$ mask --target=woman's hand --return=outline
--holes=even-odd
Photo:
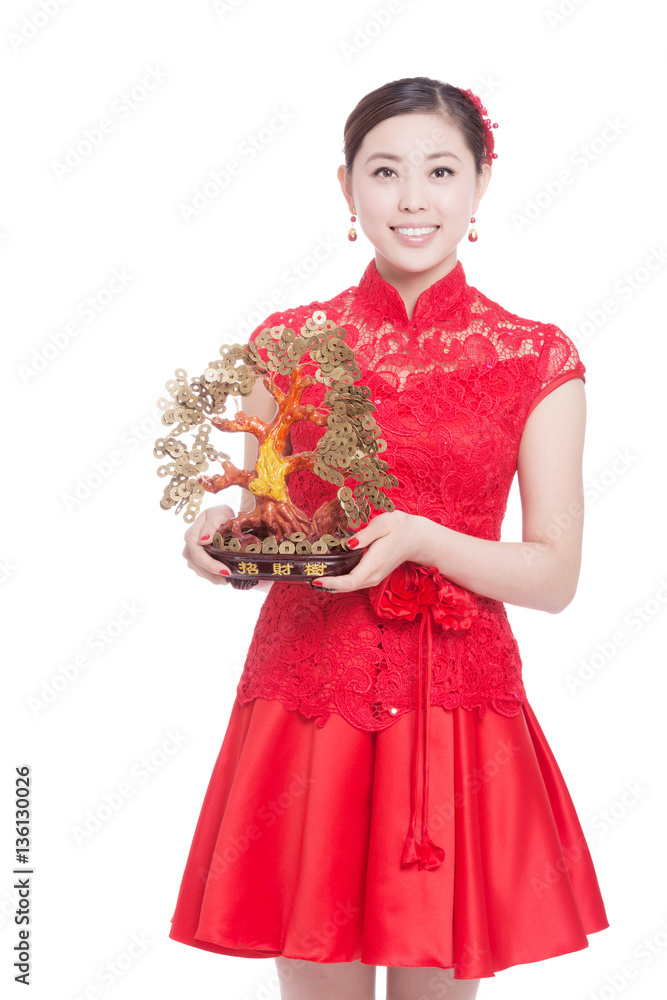
[[[396,510],[392,512],[381,514],[371,520],[369,524],[354,535],[358,545],[366,549],[360,561],[349,574],[335,577],[326,576],[313,582],[319,589],[346,592],[374,586],[380,583],[398,566],[407,561],[421,562],[420,553],[427,551],[428,528],[433,523],[426,518]]]
[[[217,505],[202,511],[185,533],[185,546],[182,554],[186,559],[189,567],[198,575],[216,584],[229,584],[230,571],[222,563],[211,556],[204,550],[204,546],[209,544],[213,535],[223,523],[234,517],[234,512],[228,505]]]

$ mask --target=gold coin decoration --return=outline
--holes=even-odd
[[[156,473],[167,480],[159,506],[182,514],[186,523],[192,523],[199,512],[206,488],[202,479],[211,462],[229,462],[231,456],[214,448],[209,441],[212,417],[225,430],[219,415],[224,413],[229,397],[248,396],[259,377],[275,397],[279,391],[272,378],[273,374],[289,376],[296,370],[311,365],[314,379],[327,386],[322,407],[304,406],[307,415],[316,415],[321,426],[327,409],[326,430],[317,443],[312,471],[323,480],[336,486],[346,527],[353,530],[369,517],[371,506],[378,510],[394,510],[394,504],[382,490],[397,485],[397,479],[388,473],[388,464],[377,456],[387,448],[373,415],[374,408],[369,387],[354,384],[361,374],[351,347],[346,343],[347,331],[328,318],[323,310],[315,310],[298,332],[286,325],[265,328],[248,344],[223,344],[219,349],[220,357],[208,363],[202,374],[188,380],[187,371],[179,368],[165,385],[170,397],[158,400],[162,422],[168,429],[168,436],[156,439],[153,456],[164,461]],[[275,553],[323,553],[345,547],[345,541],[332,536],[309,543],[303,532],[296,532],[281,544],[270,538],[246,543],[256,551]],[[216,531],[212,545],[239,552],[242,543],[235,537],[226,539]],[[358,482],[354,490],[344,484],[346,479]],[[181,438],[188,434],[195,435],[190,445]],[[205,483],[214,492],[223,487]]]
[[[288,538],[279,543],[274,537],[268,537],[261,542],[230,536],[226,536],[219,532],[215,532],[211,538],[210,545],[217,550],[238,553],[260,553],[278,555],[287,555],[296,553],[300,555],[319,554],[330,554],[342,551],[348,551],[347,542],[351,536],[339,538],[327,533],[314,541],[309,541],[303,537],[303,532],[292,533]]]

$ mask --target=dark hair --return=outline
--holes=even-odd
[[[345,124],[343,149],[347,170],[351,171],[355,156],[365,136],[374,126],[393,116],[409,113],[437,113],[442,115],[460,131],[473,156],[477,173],[481,173],[483,163],[490,162],[493,155],[493,135],[486,126],[483,116],[487,113],[478,97],[473,103],[474,95],[466,96],[463,90],[444,82],[425,77],[413,77],[391,81],[372,91],[362,98],[348,117]]]

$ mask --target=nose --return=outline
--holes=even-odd
[[[428,194],[422,179],[415,170],[412,175],[405,178],[400,188],[399,209],[402,212],[414,213],[428,210],[429,206]]]

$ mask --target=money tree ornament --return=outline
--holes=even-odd
[[[220,525],[206,549],[232,569],[232,585],[249,587],[261,579],[279,579],[284,582],[310,582],[317,576],[347,572],[364,553],[347,551],[347,537],[371,516],[371,509],[391,511],[395,505],[382,490],[398,484],[379,455],[387,448],[372,414],[375,408],[368,387],[354,384],[361,374],[350,346],[346,343],[347,331],[327,318],[323,311],[315,311],[298,332],[289,327],[264,328],[249,344],[222,345],[219,360],[210,363],[202,375],[188,381],[183,369],[176,370],[176,379],[166,383],[172,400],[159,399],[163,423],[172,429],[169,437],[156,440],[154,455],[159,458],[169,456],[174,460],[158,469],[159,476],[170,476],[160,506],[181,511],[188,524],[196,518],[205,492],[218,493],[231,486],[241,486],[253,494],[254,509],[242,512]],[[311,518],[293,502],[288,491],[289,476],[301,469],[310,469],[314,474],[338,487],[336,497],[321,504]],[[240,469],[209,443],[210,428],[225,432],[246,432],[257,438],[258,452],[254,470]],[[223,416],[229,396],[248,396],[259,377],[277,404],[276,416],[266,422],[239,410],[232,419]],[[314,450],[286,454],[290,429],[300,419],[326,428]],[[321,406],[302,402],[305,390],[320,382],[326,389]],[[221,473],[204,476],[209,460],[221,462]],[[195,442],[189,450],[179,436],[196,431]],[[276,376],[283,376],[284,389],[277,384]]]

